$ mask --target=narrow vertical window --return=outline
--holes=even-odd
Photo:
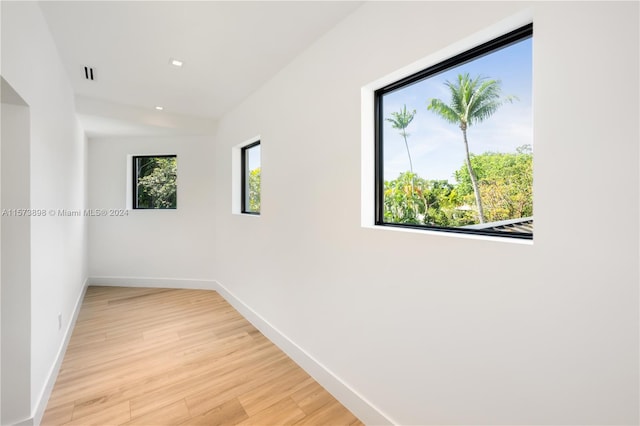
[[[453,57],[379,89],[375,92],[376,172],[376,225],[418,228],[440,231],[531,239],[533,235],[533,136],[532,113],[532,46],[533,28],[530,24]]]
[[[133,209],[177,209],[177,157],[174,155],[159,155],[157,156],[133,156]]]
[[[241,199],[241,212],[249,214],[260,214],[261,194],[261,152],[260,141],[256,141],[246,146],[241,149],[241,170],[242,182],[241,186],[242,190]]]

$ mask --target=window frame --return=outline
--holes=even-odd
[[[533,23],[531,22],[493,38],[425,68],[373,90],[373,130],[374,148],[373,152],[374,162],[374,192],[373,196],[374,208],[374,225],[383,227],[420,230],[447,233],[506,238],[520,240],[533,240],[533,233],[515,233],[454,227],[446,227],[415,224],[391,223],[384,221],[384,184],[383,129],[384,119],[381,104],[382,97],[386,94],[402,88],[444,71],[487,55],[516,43],[533,37]]]
[[[247,193],[248,179],[248,174],[250,171],[248,168],[248,151],[258,146],[261,146],[261,140],[259,139],[245,145],[240,148],[240,168],[241,180],[240,197],[241,201],[240,208],[240,213],[259,216],[261,214],[260,210],[256,211],[249,210],[249,206],[247,206],[247,202],[249,194]],[[261,166],[261,157],[260,159],[260,168]]]
[[[176,178],[176,206],[174,207],[161,208],[151,207],[138,207],[138,181],[139,177],[136,163],[138,158],[175,158],[177,164],[177,154],[161,154],[157,155],[131,155],[132,161],[131,163],[132,167],[132,181],[131,179],[132,187],[132,199],[131,197],[132,204],[131,209],[136,210],[177,210],[177,175]]]

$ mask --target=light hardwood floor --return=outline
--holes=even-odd
[[[303,424],[326,425],[363,425],[360,421],[246,320],[216,292],[202,290],[151,289],[116,287],[89,287],[84,300],[65,356],[41,425],[226,425],[241,424],[266,425]]]

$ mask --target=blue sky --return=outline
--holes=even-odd
[[[418,111],[407,129],[409,146],[415,173],[424,178],[448,180],[453,183],[453,172],[464,164],[464,147],[462,133],[458,126],[445,121],[426,107],[430,98],[438,98],[447,103],[451,100],[449,90],[444,84],[445,80],[455,81],[459,73],[468,73],[473,77],[479,74],[489,78],[501,80],[503,94],[517,96],[519,100],[505,104],[484,122],[470,126],[467,133],[471,153],[480,154],[488,151],[497,152],[515,152],[516,148],[525,144],[533,145],[531,78],[532,72],[532,38],[517,43],[470,62],[451,69],[383,96],[383,114],[385,118],[391,117],[391,112],[399,112],[406,103],[407,109]],[[409,170],[409,162],[403,137],[385,119],[383,131],[384,163],[384,180],[396,179],[400,173]]]
[[[247,151],[248,170],[251,171],[261,166],[261,145],[257,145],[252,148],[248,149]]]

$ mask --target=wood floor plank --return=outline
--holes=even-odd
[[[293,393],[291,397],[297,404],[307,415],[311,415],[326,405],[337,401],[333,397],[320,386],[317,382],[313,381],[298,391]]]
[[[225,376],[220,378],[219,384],[214,388],[210,388],[204,391],[191,392],[186,398],[191,413],[195,415],[206,412],[227,400],[239,397],[247,392],[260,387],[272,380],[277,380],[279,376],[274,376],[274,372],[281,371],[283,367],[287,368],[292,362],[281,353],[278,358],[274,359],[272,364],[266,364],[262,363],[258,368],[232,371]]]
[[[248,414],[252,416],[277,402],[281,400],[283,395],[289,395],[300,388],[305,386],[313,380],[309,377],[307,373],[300,369],[296,369],[278,377],[277,380],[271,380],[264,385],[242,395],[239,399]]]
[[[361,424],[360,421],[245,319],[216,292],[203,290],[160,289],[92,286],[88,288],[57,379],[42,421],[42,425],[140,424],[151,425],[172,424],[206,425],[231,424],[277,425],[297,423],[306,424]]]
[[[45,413],[41,422],[41,426],[58,425],[66,423],[71,421],[73,415],[74,409],[74,403],[68,403],[66,404],[58,405],[50,407]]]
[[[291,398],[287,397],[279,401],[272,405],[265,407],[244,421],[238,424],[243,426],[248,425],[291,425],[305,417],[305,414]]]
[[[137,413],[152,409],[166,401],[172,395],[188,398],[190,395],[204,393],[211,389],[220,391],[226,381],[225,371],[231,371],[240,374],[244,368],[255,368],[259,366],[258,362],[265,362],[272,357],[265,357],[264,352],[273,352],[273,357],[285,357],[271,345],[266,347],[261,352],[254,347],[250,349],[224,352],[222,357],[214,356],[187,363],[186,366],[190,367],[187,371],[188,375],[168,385],[151,392],[147,392],[131,400],[132,410]],[[200,371],[200,374],[193,374],[194,371]],[[214,408],[215,405],[206,409]]]
[[[130,410],[128,402],[122,402],[122,403],[105,408],[98,412],[94,412],[89,415],[80,417],[74,416],[71,422],[64,423],[64,425],[71,426],[88,426],[93,425],[97,426],[116,425],[122,424],[130,420]]]
[[[214,426],[234,424],[238,424],[244,420],[248,419],[248,416],[244,409],[238,400],[234,398],[200,415],[193,416],[181,425],[198,426]]]
[[[330,424],[335,426],[344,425],[350,425],[355,421],[353,415],[349,412],[340,404],[336,401],[334,401],[317,410],[313,414],[305,416],[295,424],[302,425],[325,425]]]
[[[137,425],[148,426],[152,425],[157,426],[167,425],[168,426],[177,425],[187,420],[191,417],[185,402],[183,398],[175,402],[146,413],[143,415],[136,417],[132,415],[132,420],[123,425]]]

